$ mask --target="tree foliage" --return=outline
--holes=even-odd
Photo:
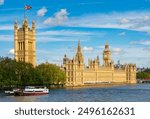
[[[64,71],[61,70],[60,67],[57,66],[53,64],[42,64],[38,66],[37,65],[36,69],[39,73],[42,78],[43,82],[45,85],[52,84],[64,84],[66,79],[66,77]]]
[[[137,75],[137,79],[150,79],[150,72],[138,72]]]
[[[52,64],[43,64],[36,66],[38,67],[33,67],[32,64],[21,62],[16,62],[16,61],[9,58],[0,58],[0,86],[1,88],[6,87],[14,87],[30,85],[42,85],[59,84],[63,84],[65,83],[66,77],[64,71],[60,69],[61,68],[57,66]]]

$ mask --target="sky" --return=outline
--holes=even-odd
[[[85,64],[87,64],[88,59],[93,59],[99,56],[101,65],[103,63],[102,58],[102,54],[105,45],[108,40],[110,46],[111,52],[111,56],[116,65],[119,59],[121,64],[125,64],[132,63],[137,65],[137,67],[150,67],[150,0],[0,0],[0,56],[13,58],[14,49],[14,22],[16,19],[20,28],[24,19],[24,4],[32,6],[32,9],[26,11],[27,19],[30,27],[33,19],[36,23],[36,47],[37,63],[39,64],[47,61],[51,63],[62,64],[63,58],[65,53],[69,58],[73,58],[74,55],[75,57],[78,41],[80,39],[82,50],[84,56]]]

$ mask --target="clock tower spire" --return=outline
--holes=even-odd
[[[103,65],[106,67],[110,67],[111,65],[111,52],[110,51],[108,42],[106,42],[105,48],[103,52]]]

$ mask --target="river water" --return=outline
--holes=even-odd
[[[137,84],[135,85],[116,86],[108,87],[92,87],[80,88],[62,89],[51,89],[48,95],[38,96],[5,96],[1,91],[0,96],[0,102],[150,102],[150,84]]]

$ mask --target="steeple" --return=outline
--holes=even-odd
[[[18,24],[16,18],[14,24],[14,29],[18,29]]]
[[[109,49],[109,45],[108,41],[106,41],[105,48],[105,49]]]
[[[83,57],[80,44],[80,39],[78,42],[77,52],[75,58],[76,61],[78,61],[78,63],[83,63]]]
[[[28,25],[28,20],[29,19],[25,18],[22,25],[23,29],[25,26],[27,29]]]
[[[35,29],[35,21],[33,19],[32,24],[32,30]]]
[[[77,52],[81,52],[80,40],[78,40],[78,45]]]
[[[97,60],[99,66],[100,63],[99,56],[97,56]]]

